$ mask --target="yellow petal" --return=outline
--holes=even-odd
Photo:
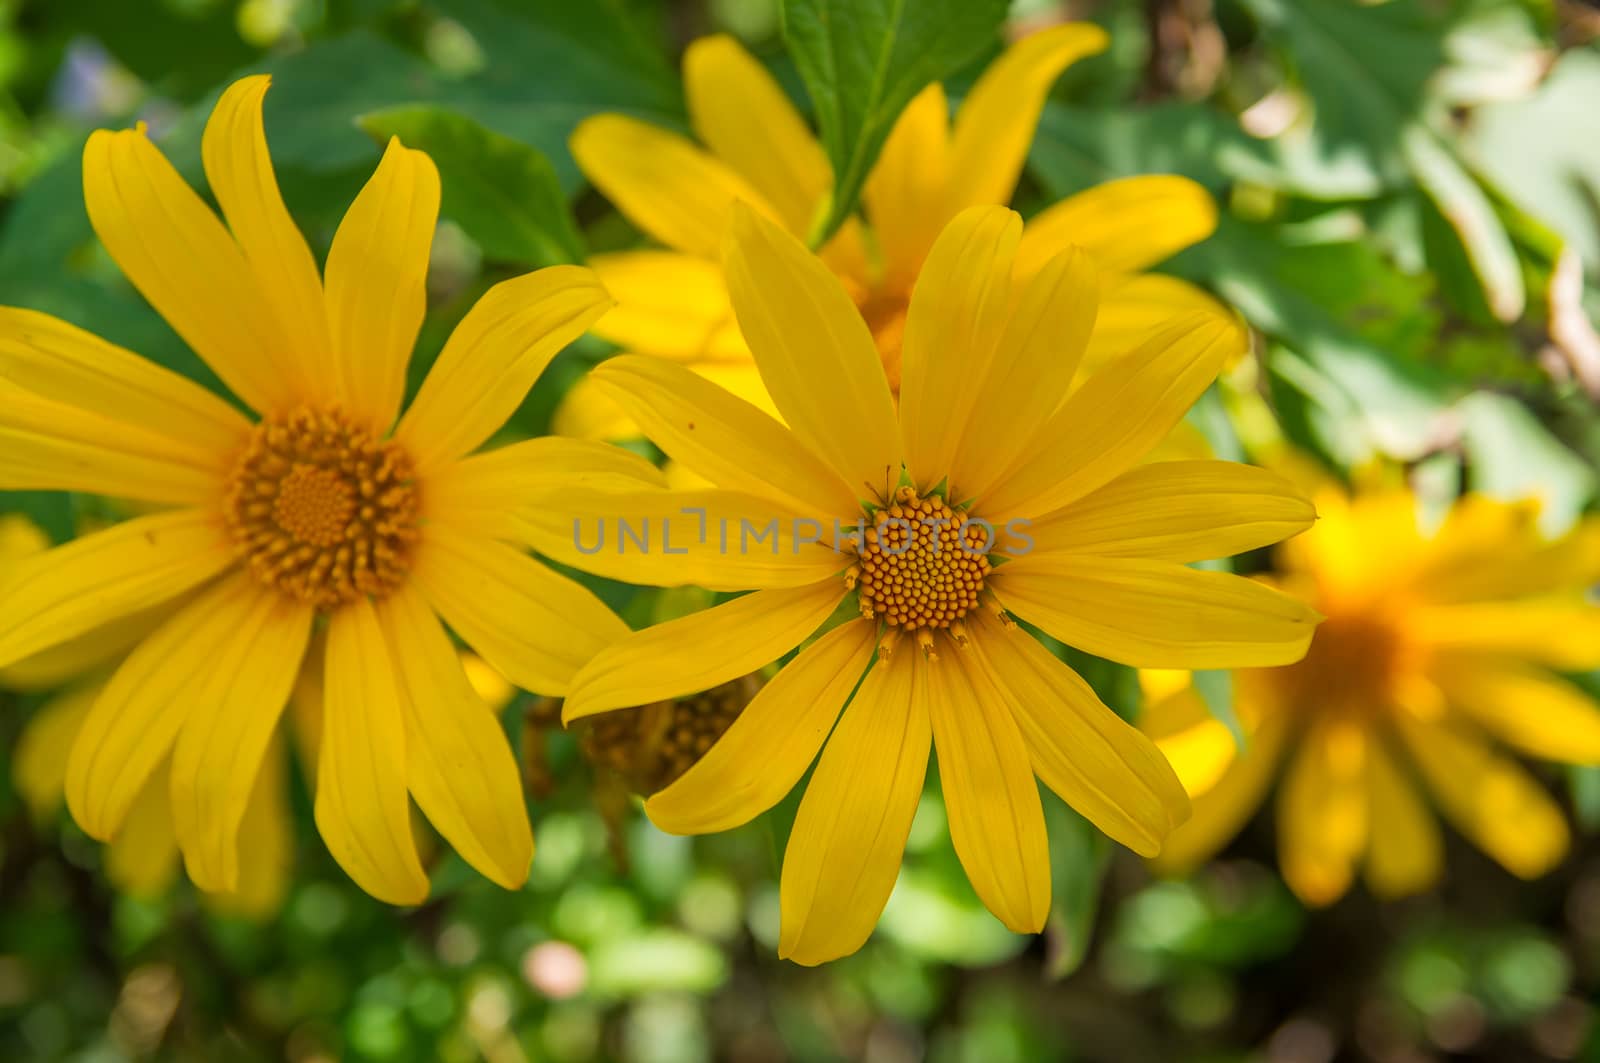
[[[97,682],[78,685],[53,698],[37,710],[24,727],[16,745],[12,763],[13,782],[32,815],[39,820],[55,815],[62,801],[70,750],[103,684]]]
[[[1201,288],[1178,278],[1156,274],[1130,276],[1111,275],[1102,296],[1098,315],[1080,370],[1093,373],[1113,358],[1135,348],[1145,337],[1175,321],[1196,313],[1224,316],[1229,312],[1225,306]]]
[[[1367,749],[1367,773],[1370,837],[1364,876],[1371,890],[1382,899],[1394,899],[1426,890],[1437,882],[1443,871],[1443,842],[1437,822],[1420,795],[1414,782],[1406,777],[1383,742],[1372,742]]]
[[[983,611],[970,626],[971,650],[955,655],[970,674],[979,675],[1006,697],[1040,780],[1109,837],[1146,856],[1158,851],[1163,838],[1188,814],[1188,800],[1174,773],[1151,741],[1107,708],[1079,676],[1025,632],[1006,627]]]
[[[1216,227],[1217,209],[1209,194],[1195,181],[1176,175],[1145,175],[1107,181],[1047,208],[1029,220],[1018,252],[1017,269],[1021,275],[1029,275],[1069,244],[1087,250],[1106,273],[1131,273],[1143,270],[1210,236]]]
[[[1194,570],[1171,562],[1102,557],[1029,557],[1001,565],[987,581],[1004,607],[1062,641],[1099,656],[1137,667],[1208,669],[1278,666],[1304,657],[1319,615],[1302,601],[1252,580],[1227,573]]]
[[[1576,594],[1564,598],[1422,606],[1407,613],[1408,635],[1441,652],[1478,656],[1492,654],[1535,661],[1563,671],[1577,672],[1600,668],[1600,609]]]
[[[638,706],[705,690],[762,668],[798,645],[829,617],[846,594],[842,582],[828,581],[790,589],[757,591],[721,605],[636,632],[597,654],[575,677],[567,694],[562,717],[566,722],[613,709]],[[702,652],[713,645],[716,653]]]
[[[934,82],[922,90],[900,115],[863,187],[863,202],[884,261],[883,287],[893,290],[910,290],[926,255],[951,212],[947,199],[949,160],[949,108],[942,85]]]
[[[593,593],[530,556],[502,543],[438,525],[429,528],[414,560],[412,575],[429,603],[476,652],[519,687],[539,693],[562,694],[575,673],[599,651],[628,633],[626,625]]]
[[[675,252],[644,250],[595,255],[588,262],[617,305],[593,326],[594,333],[626,349],[661,357],[680,359],[750,359],[735,320],[719,261]]]
[[[1096,320],[1099,280],[1089,257],[1069,249],[1021,286],[1016,302],[1006,318],[991,369],[978,380],[963,445],[952,455],[950,477],[961,497],[982,496],[1031,443],[1065,396]]]
[[[325,273],[325,304],[332,346],[332,364],[324,371],[344,409],[381,434],[392,426],[404,393],[407,368],[426,309],[426,277],[440,202],[440,177],[431,159],[422,152],[405,149],[397,138],[391,138],[379,166],[340,222],[328,254]]]
[[[1017,213],[998,206],[976,206],[952,219],[934,244],[911,297],[903,342],[900,411],[906,462],[918,486],[926,490],[947,477],[954,455],[963,448],[963,432],[977,390],[990,374],[990,365],[1008,312],[1011,295],[1011,265],[1022,226]]]
[[[503,426],[552,359],[603,314],[611,302],[591,271],[577,266],[554,266],[494,285],[456,327],[394,435],[423,471],[471,452]]]
[[[0,598],[7,606],[0,614],[0,667],[75,637],[118,618],[158,605],[213,577],[234,561],[234,547],[214,514],[199,510],[183,510],[137,518],[76,540],[25,561],[0,581]]]
[[[554,435],[592,441],[624,442],[644,437],[643,431],[593,378],[591,372],[578,378],[561,398],[550,422],[549,431]]]
[[[1527,503],[1508,503],[1470,494],[1455,504],[1436,534],[1417,582],[1430,601],[1439,602],[1468,602],[1572,591],[1575,586],[1588,586],[1600,579],[1600,519],[1586,518],[1560,539],[1546,540],[1538,529],[1538,506]]]
[[[24,658],[0,670],[0,687],[18,690],[51,690],[100,666],[122,657],[185,601],[184,595],[154,608],[126,615],[90,630],[76,637]]]
[[[64,403],[45,400],[0,379],[0,490],[68,490],[177,505],[198,505],[221,498],[225,473],[221,461],[194,448]]]
[[[257,291],[270,309],[281,334],[290,342],[279,354],[284,372],[305,399],[324,403],[333,398],[332,350],[320,276],[308,245],[283,203],[269,154],[262,117],[262,103],[271,81],[268,75],[257,75],[237,80],[223,92],[207,123],[202,140],[202,155],[208,183],[247,262]]]
[[[163,764],[191,711],[212,711],[218,700],[248,696],[232,685],[233,675],[247,669],[249,639],[240,635],[269,594],[251,577],[241,572],[209,589],[161,625],[131,653],[108,681],[82,727],[69,759],[65,794],[75,820],[90,836],[105,840],[115,834],[135,798],[157,766]]]
[[[1561,861],[1568,848],[1568,830],[1558,806],[1530,776],[1512,761],[1494,752],[1483,740],[1463,727],[1423,724],[1405,715],[1398,721],[1409,752],[1444,813],[1463,834],[1509,871],[1527,880],[1541,876]]]
[[[722,161],[738,173],[772,205],[792,233],[805,234],[832,184],[832,170],[825,154],[776,80],[732,37],[722,34],[699,38],[688,46],[684,58],[684,82],[691,125],[697,137]]]
[[[1192,797],[1192,816],[1169,835],[1159,854],[1151,862],[1153,869],[1164,875],[1186,875],[1223,848],[1242,828],[1263,802],[1277,772],[1290,730],[1287,719],[1281,714],[1268,714],[1250,734],[1248,747],[1237,756],[1222,775],[1205,791]]]
[[[1145,700],[1137,720],[1141,731],[1152,739],[1171,765],[1187,793],[1193,798],[1204,794],[1217,784],[1244,752],[1240,742],[1226,724],[1215,717],[1189,681],[1189,672],[1167,673],[1184,677],[1184,686],[1171,693],[1156,696],[1145,685]],[[1240,718],[1247,744],[1252,728]],[[1153,672],[1147,670],[1140,673],[1143,687],[1143,679]]]
[[[979,898],[1012,932],[1038,933],[1049,912],[1051,887],[1048,845],[1042,809],[1027,746],[1003,695],[987,682],[976,683],[961,663],[951,658],[966,656],[967,650],[957,647],[934,660],[915,655],[913,663],[922,673],[952,844]]]
[[[552,493],[571,488],[590,488],[615,491],[665,487],[665,475],[647,460],[630,451],[609,444],[555,437],[539,437],[474,454],[439,470],[430,480],[421,500],[425,520],[452,523],[475,532],[510,539],[516,538],[515,511],[521,507],[537,506]]]
[[[915,652],[908,649],[874,665],[841,718],[823,752],[800,805],[785,852],[780,885],[781,919],[779,955],[802,965],[814,965],[852,953],[866,941],[884,907],[898,875],[903,850],[922,791],[932,738],[926,703],[916,681]]]
[[[1247,347],[1247,338],[1235,321],[1197,314],[1157,334],[1138,349],[1110,363],[1073,393],[982,499],[984,516],[997,521],[1014,516],[1041,518],[1114,479],[1160,442],[1207,388],[1228,359]]]
[[[862,317],[836,277],[797,240],[746,208],[736,209],[725,264],[730,293],[738,320],[770,394],[797,437],[830,464],[861,499],[892,491],[901,467],[901,449],[894,405],[876,347]]]
[[[204,891],[232,891],[238,886],[240,826],[263,759],[300,668],[315,610],[261,587],[245,612],[215,619],[228,638],[211,648],[211,658],[201,658],[184,697],[194,705],[177,738],[171,765],[171,794],[174,825],[190,878]],[[232,662],[230,666],[209,669],[207,661]]]
[[[324,626],[313,633],[300,673],[291,692],[288,717],[288,728],[306,780],[314,791],[323,724],[325,693],[326,630]]]
[[[99,131],[91,134],[84,148],[83,169],[86,207],[94,229],[127,278],[236,395],[262,413],[288,410],[296,401],[292,377],[283,370],[291,339],[283,334],[241,250],[213,212],[185,182],[141,130]]]
[[[176,876],[179,855],[168,798],[166,771],[159,771],[152,776],[139,793],[115,837],[110,840],[105,856],[106,876],[119,891],[146,901],[157,899],[169,889]]]
[[[278,911],[290,885],[294,844],[294,821],[287,794],[287,765],[281,732],[275,732],[264,757],[239,827],[239,837],[246,842],[240,852],[237,888],[233,892],[207,894],[204,899],[216,911],[253,920],[265,920]]]
[[[1305,904],[1322,907],[1335,901],[1346,892],[1369,836],[1366,776],[1368,736],[1352,721],[1338,719],[1320,722],[1305,735],[1287,770],[1278,810],[1279,861],[1285,881]]]
[[[767,498],[796,513],[833,516],[852,513],[857,507],[854,492],[819,458],[800,443],[789,430],[756,407],[681,366],[659,359],[633,355],[610,359],[591,373],[591,379],[610,395],[661,449],[720,487]]]
[[[200,458],[222,467],[241,445],[250,428],[246,419],[219,397],[182,376],[49,315],[19,308],[0,307],[0,377],[48,401],[63,403],[184,446]]]
[[[620,114],[602,114],[585,120],[576,128],[568,144],[583,174],[638,228],[670,248],[705,259],[715,259],[721,252],[734,202],[744,202],[769,215],[776,213],[761,194],[730,167],[682,137]]]
[[[715,590],[797,587],[827,580],[842,573],[850,562],[841,548],[844,534],[855,534],[856,525],[845,525],[836,544],[832,519],[797,516],[767,499],[723,490],[619,492],[563,486],[538,505],[517,512],[520,537],[549,558],[592,573],[637,584],[660,586],[700,585]]]
[[[1078,555],[1142,558],[1186,563],[1211,558],[1226,557],[1288,538],[1311,526],[1316,516],[1314,508],[1290,483],[1264,469],[1222,461],[1163,462],[1137,467],[1026,530],[1035,543],[1029,556]]]
[[[646,801],[646,811],[655,826],[674,834],[711,834],[740,826],[771,808],[791,790],[811,765],[845,703],[866,670],[876,645],[875,625],[860,619],[836,627],[804,650],[759,691],[725,734],[678,779]]]
[[[372,605],[364,599],[336,611],[328,624],[324,716],[314,807],[316,824],[332,855],[357,884],[373,896],[390,904],[415,905],[426,899],[429,885],[418,858],[407,794],[407,737],[396,663],[389,652]]]
[[[949,206],[951,213],[974,204],[1009,203],[1051,85],[1066,67],[1081,58],[1103,51],[1110,41],[1101,27],[1084,22],[1065,24],[1035,33],[1011,45],[981,76],[958,108],[950,147]]]
[[[1546,760],[1583,765],[1600,764],[1600,706],[1582,690],[1566,680],[1512,661],[1453,657],[1432,672],[1450,705],[1467,713],[1500,740],[1529,755]]]
[[[506,889],[517,889],[524,883],[533,854],[533,839],[526,811],[518,767],[498,717],[469,684],[457,652],[431,609],[416,590],[405,586],[377,605],[378,618],[401,676],[406,735],[406,778],[410,791],[429,820],[470,865]]]

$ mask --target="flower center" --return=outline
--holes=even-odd
[[[1391,693],[1405,665],[1406,652],[1401,635],[1386,615],[1364,613],[1332,614],[1318,627],[1306,656],[1301,661],[1269,673],[1279,678],[1289,705],[1316,706],[1334,711],[1366,714],[1384,708],[1393,701]]]
[[[233,473],[225,503],[225,520],[250,569],[262,582],[295,599],[329,609],[367,596],[383,596],[398,586],[408,569],[418,533],[418,499],[411,459],[394,443],[380,440],[335,409],[321,410],[301,406],[289,414],[266,418],[255,429]]]
[[[880,620],[891,629],[915,632],[923,649],[930,649],[932,629],[949,629],[958,640],[964,637],[960,620],[977,607],[990,564],[987,554],[993,543],[992,528],[952,509],[938,496],[920,497],[908,486],[897,491],[894,503],[880,512],[857,549],[858,560],[846,574],[847,586],[857,588],[863,617]]]
[[[580,741],[583,753],[591,763],[608,768],[623,778],[635,792],[651,796],[680,778],[718,741],[759,690],[763,682],[758,675],[748,675],[697,694],[644,706],[636,710],[610,713],[592,718]]]

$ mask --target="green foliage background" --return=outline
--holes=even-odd
[[[1259,1060],[1600,1059],[1600,851],[1586,843],[1549,879],[1524,885],[1453,842],[1445,887],[1386,909],[1357,892],[1326,913],[1305,914],[1272,873],[1272,824],[1259,821],[1195,882],[1159,884],[1057,802],[1048,802],[1057,907],[1044,937],[1013,937],[978,905],[950,849],[936,792],[918,815],[902,880],[878,935],[859,955],[817,971],[776,961],[777,861],[792,804],[739,832],[690,842],[630,823],[627,867],[616,864],[572,743],[552,741],[559,791],[532,806],[539,852],[526,890],[500,892],[443,850],[434,855],[434,898],[420,910],[396,913],[355,890],[316,841],[302,787],[296,885],[281,916],[263,926],[209,915],[185,886],[155,905],[114,895],[99,874],[100,850],[67,821],[30,821],[0,766],[0,1060],[587,1060]],[[1413,465],[1441,499],[1463,488],[1544,499],[1552,527],[1593,505],[1600,452],[1600,343],[1591,326],[1600,304],[1600,12],[1575,0],[1086,0],[1016,0],[1014,22],[1088,16],[1112,32],[1110,52],[1069,69],[1046,108],[1017,205],[1026,213],[1114,175],[1176,171],[1202,182],[1225,207],[1217,235],[1168,265],[1240,308],[1263,338],[1261,383],[1290,439],[1344,470],[1381,454]],[[526,269],[637,243],[638,236],[582,183],[565,141],[582,117],[612,110],[687,129],[675,58],[690,38],[719,29],[745,39],[814,118],[839,179],[825,230],[846,217],[897,110],[932,78],[959,95],[1000,46],[1000,0],[401,0],[0,0],[0,302],[47,310],[214,386],[214,378],[120,277],[88,228],[78,170],[87,131],[144,118],[182,172],[200,187],[199,134],[216,94],[239,72],[273,71],[266,123],[286,200],[320,251],[391,133],[433,154],[444,176],[444,215],[416,384],[455,320],[490,283]],[[606,348],[586,339],[559,358],[512,423],[515,434],[543,432],[559,395]],[[59,542],[106,511],[85,496],[9,494],[0,509],[28,512]],[[1096,660],[1074,659],[1118,711],[1138,711],[1131,674]],[[1583,828],[1600,821],[1600,776],[1560,778]],[[0,747],[9,751],[37,698],[0,694]],[[677,604],[603,587],[636,625]],[[1212,401],[1196,413],[1220,454],[1238,445]],[[1228,713],[1226,676],[1204,683],[1216,711]]]

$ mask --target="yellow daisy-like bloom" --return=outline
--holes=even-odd
[[[669,249],[597,255],[591,263],[620,304],[595,329],[626,351],[676,359],[771,412],[776,412],[733,317],[719,258],[735,202],[746,202],[804,242],[827,208],[834,179],[826,154],[775,80],[732,37],[714,36],[693,42],[683,60],[690,125],[701,144],[626,116],[609,114],[588,119],[575,130],[570,147],[584,173],[637,227]],[[1106,34],[1091,24],[1066,24],[1031,35],[1010,46],[976,81],[953,120],[941,85],[930,85],[901,114],[862,190],[866,225],[851,220],[820,251],[870,328],[892,387],[898,393],[907,308],[913,284],[935,239],[955,215],[971,205],[1009,204],[1050,86],[1068,65],[1107,46]],[[1071,244],[1095,255],[1105,288],[1086,364],[1092,367],[1164,319],[1201,309],[1219,310],[1206,294],[1181,280],[1139,272],[1208,236],[1216,226],[1216,208],[1205,191],[1187,178],[1159,174],[1112,181],[1048,207],[1028,222],[1017,255],[1018,274],[1029,274]],[[557,414],[556,427],[565,434],[607,438],[630,434],[630,424],[591,382],[579,382]]]
[[[1009,612],[1084,650],[1137,665],[1285,664],[1303,654],[1316,616],[1299,601],[1241,577],[1189,568],[1184,563],[1274,542],[1311,524],[1313,508],[1284,481],[1262,469],[1211,461],[1134,466],[1169,430],[1247,338],[1230,319],[1199,314],[1112,361],[1063,402],[1096,316],[1096,284],[1087,256],[1071,250],[1019,280],[1020,217],[1003,207],[975,207],[957,216],[932,249],[909,306],[898,412],[868,329],[839,278],[791,235],[751,210],[736,211],[726,264],[733,307],[764,381],[788,426],[681,366],[660,358],[619,356],[593,375],[670,456],[717,486],[704,491],[569,491],[524,516],[524,531],[568,562],[639,583],[700,585],[755,593],[634,634],[602,652],[575,677],[564,707],[567,720],[680,696],[756,671],[802,643],[853,594],[863,615],[827,631],[770,681],[707,754],[645,806],[658,826],[680,834],[719,831],[746,822],[779,801],[823,749],[791,835],[782,876],[782,955],[811,964],[852,952],[867,938],[890,892],[935,743],[955,847],[979,896],[1010,928],[1029,933],[1043,926],[1050,896],[1045,827],[1034,774],[1115,839],[1149,855],[1188,808],[1181,786],[1152,743],[1106,708],[1077,674],[1005,616]],[[648,550],[613,542],[594,551],[595,521],[652,535]],[[856,546],[836,550],[824,529],[863,521],[870,530]],[[999,535],[990,550],[970,536],[978,518],[1033,538]],[[903,522],[908,542],[876,524],[890,515]]]
[[[185,595],[190,598],[133,649],[89,709],[67,767],[66,798],[74,817],[92,837],[113,838],[154,773],[169,759],[172,822],[192,880],[213,893],[235,890],[240,880],[241,819],[319,617],[326,619],[325,701],[315,808],[318,827],[335,857],[364,889],[391,903],[418,903],[429,889],[410,831],[411,798],[471,865],[508,888],[523,882],[533,847],[514,761],[499,723],[469,685],[441,619],[518,686],[560,694],[579,665],[627,629],[595,596],[503,540],[510,507],[529,490],[567,477],[659,481],[656,471],[616,449],[543,439],[472,455],[506,421],[552,356],[602,314],[610,301],[589,270],[558,266],[493,287],[456,327],[411,407],[398,419],[412,347],[425,312],[424,282],[441,189],[431,160],[394,142],[337,230],[322,276],[279,196],[260,116],[268,79],[252,76],[223,93],[203,135],[203,163],[226,227],[140,130],[95,132],[84,149],[85,200],[96,232],[130,281],[259,419],[252,421],[206,389],[70,325],[36,312],[0,308],[0,488],[68,489],[131,498],[166,507],[27,560],[0,587],[0,667]]]
[[[1168,755],[1194,800],[1194,817],[1171,836],[1156,866],[1184,873],[1225,845],[1260,805],[1282,768],[1276,819],[1280,863],[1286,882],[1307,904],[1328,905],[1346,892],[1359,869],[1376,895],[1395,898],[1431,887],[1442,873],[1442,839],[1423,792],[1467,838],[1516,875],[1531,879],[1553,868],[1568,848],[1568,832],[1558,806],[1514,761],[1495,749],[1496,740],[1540,760],[1600,764],[1600,705],[1550,671],[1600,668],[1600,610],[1584,593],[1600,575],[1600,522],[1592,521],[1554,542],[1537,531],[1535,508],[1467,496],[1432,533],[1420,529],[1416,498],[1406,489],[1389,488],[1350,495],[1328,484],[1314,494],[1320,518],[1316,528],[1279,548],[1280,586],[1309,600],[1326,615],[1303,662],[1286,667],[1236,672],[1234,702],[1247,741],[1241,752],[1225,727],[1211,718],[1183,676],[1152,676],[1154,698],[1141,722]]]

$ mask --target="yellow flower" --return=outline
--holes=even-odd
[[[1005,614],[1010,613],[1083,650],[1136,665],[1284,664],[1302,654],[1316,617],[1301,602],[1238,576],[1190,569],[1184,563],[1276,542],[1313,521],[1311,505],[1270,472],[1216,461],[1134,465],[1163,438],[1246,338],[1229,318],[1198,314],[1112,361],[1064,400],[1094,320],[1096,283],[1086,255],[1068,251],[1019,281],[1020,218],[1003,207],[975,207],[958,215],[932,248],[909,307],[898,413],[868,330],[841,281],[792,236],[751,210],[736,210],[726,267],[736,317],[785,425],[672,361],[639,356],[613,358],[593,375],[671,457],[717,486],[704,491],[567,490],[524,518],[524,531],[564,561],[636,582],[755,592],[624,638],[581,669],[566,697],[567,720],[693,693],[759,669],[802,643],[853,594],[863,616],[830,629],[777,674],[704,757],[645,806],[659,827],[682,834],[727,830],[767,810],[798,782],[833,728],[799,810],[782,872],[782,955],[811,964],[852,952],[868,937],[893,884],[934,743],[955,847],[979,896],[1011,929],[1037,932],[1046,917],[1050,888],[1044,823],[1034,774],[1116,840],[1149,855],[1187,810],[1182,787],[1152,744],[1098,701],[1088,685]],[[652,549],[593,544],[597,521],[651,536]],[[870,530],[860,547],[834,548],[829,530],[862,519]],[[1002,533],[989,551],[978,518]]]
[[[268,79],[252,76],[229,87],[211,116],[201,145],[206,172],[226,227],[139,130],[95,132],[84,150],[85,201],[96,232],[128,278],[258,420],[187,380],[61,321],[26,310],[0,308],[0,487],[89,491],[167,506],[28,560],[0,588],[0,667],[183,596],[190,598],[132,650],[88,711],[67,767],[66,800],[76,820],[96,839],[115,835],[153,774],[169,757],[172,822],[191,877],[205,891],[228,892],[240,882],[241,819],[319,616],[326,621],[326,690],[315,810],[318,827],[337,860],[368,892],[393,903],[417,903],[428,893],[407,812],[411,798],[471,865],[507,888],[524,881],[532,844],[514,761],[499,723],[469,686],[441,619],[518,686],[561,694],[578,666],[627,629],[596,597],[506,542],[511,505],[531,488],[564,476],[658,480],[655,470],[621,452],[559,440],[535,440],[472,456],[505,422],[553,355],[603,313],[609,300],[589,270],[558,266],[493,287],[458,325],[410,408],[398,419],[411,349],[425,312],[424,282],[441,189],[431,160],[394,142],[337,230],[322,276],[279,196],[260,116]]]
[[[804,241],[825,210],[832,190],[832,170],[822,148],[771,75],[732,38],[714,35],[691,44],[683,61],[690,125],[704,146],[621,114],[598,115],[577,127],[570,145],[582,171],[637,227],[669,249],[597,255],[591,263],[620,304],[595,329],[626,350],[680,361],[770,412],[776,412],[736,325],[718,260],[734,204],[742,200]],[[1090,24],[1067,24],[1037,33],[1012,45],[975,83],[952,122],[942,86],[934,83],[917,96],[901,115],[863,189],[865,224],[850,221],[820,252],[868,323],[894,390],[899,388],[902,343],[911,288],[936,237],[957,213],[972,205],[1009,203],[1051,84],[1068,64],[1107,47],[1105,32]],[[1202,291],[1175,278],[1139,273],[1214,231],[1217,212],[1206,191],[1183,177],[1160,175],[1114,180],[1053,205],[1029,220],[1017,256],[1018,273],[1031,273],[1070,244],[1094,254],[1106,287],[1086,364],[1091,367],[1172,315],[1218,307]],[[579,381],[557,414],[556,429],[571,436],[614,437],[630,434],[628,423],[591,382]]]
[[[1321,519],[1315,528],[1279,549],[1280,586],[1311,601],[1326,617],[1302,663],[1234,674],[1234,701],[1247,744],[1240,752],[1225,727],[1210,718],[1184,676],[1153,676],[1146,684],[1159,694],[1142,720],[1194,796],[1194,818],[1171,836],[1156,865],[1170,872],[1187,871],[1223,846],[1255,811],[1282,768],[1276,816],[1280,865],[1287,883],[1307,904],[1326,905],[1344,895],[1359,868],[1375,894],[1392,898],[1428,889],[1442,872],[1442,840],[1422,791],[1464,835],[1513,873],[1529,879],[1550,870],[1566,852],[1569,834],[1557,805],[1511,759],[1494,749],[1497,741],[1538,759],[1600,764],[1600,705],[1550,671],[1600,668],[1600,610],[1584,593],[1600,573],[1600,522],[1591,521],[1556,542],[1538,533],[1534,508],[1470,496],[1457,503],[1434,532],[1419,527],[1416,497],[1393,487],[1354,494],[1326,484],[1314,495]]]

